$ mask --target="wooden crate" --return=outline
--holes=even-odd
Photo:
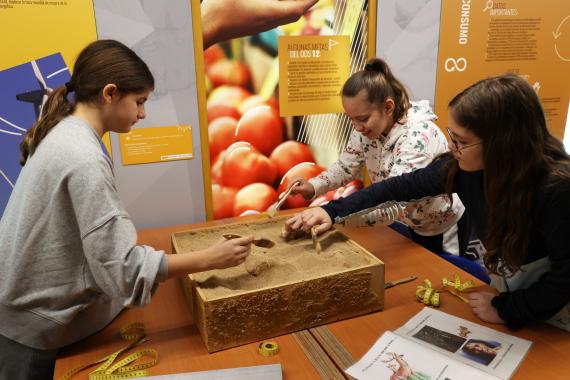
[[[271,248],[262,248],[254,246],[248,260],[264,260],[270,262],[270,268],[256,276],[250,275],[243,265],[232,268],[199,273],[186,276],[183,281],[184,292],[193,312],[193,317],[209,352],[213,352],[240,345],[380,310],[384,303],[384,263],[336,229],[320,237],[323,252],[319,255],[315,252],[310,235],[291,241],[284,241],[280,236],[284,218],[267,219],[266,218],[248,221],[180,232],[172,235],[173,252],[178,254],[204,249],[221,239],[222,234],[230,233],[268,238],[277,244]]]

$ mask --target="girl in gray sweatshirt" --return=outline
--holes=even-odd
[[[27,133],[21,144],[22,169],[0,223],[0,373],[0,379],[52,379],[57,350],[102,329],[125,307],[147,305],[158,283],[168,278],[194,272],[237,265],[243,262],[248,254],[252,236],[220,242],[209,248],[189,255],[168,256],[147,246],[138,246],[135,228],[119,199],[114,179],[112,162],[103,150],[101,136],[108,132],[127,133],[139,119],[145,118],[145,102],[154,85],[154,79],[146,64],[128,47],[113,40],[99,40],[88,45],[77,58],[70,82],[52,92],[43,107],[40,119]],[[67,95],[74,94],[74,102],[68,102]]]

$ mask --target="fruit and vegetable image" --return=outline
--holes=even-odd
[[[297,141],[295,119],[291,117],[284,118],[280,116],[275,65],[277,61],[277,39],[279,35],[332,34],[329,21],[333,16],[333,0],[323,0],[297,21],[257,35],[222,42],[211,46],[204,51],[204,61],[207,95],[206,100],[214,219],[218,219],[264,212],[277,201],[280,193],[284,192],[292,181],[298,178],[311,179],[326,169],[319,163],[311,146]],[[289,196],[280,209],[287,209],[319,205],[362,188],[362,181],[354,181],[343,188],[329,192],[312,201],[307,201],[300,195]]]

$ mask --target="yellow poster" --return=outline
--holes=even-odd
[[[333,36],[322,35],[324,36],[280,36],[278,43],[279,71],[280,75],[279,86],[279,100],[281,116],[291,116],[312,114],[339,113],[343,112],[340,94],[341,89],[349,75],[349,53],[350,37],[337,35]]]
[[[69,69],[71,68],[77,55],[86,44],[97,39],[93,2],[89,0],[43,0],[39,1],[23,0],[2,0],[0,4],[0,23],[2,30],[0,37],[0,44],[3,52],[0,56],[0,70],[5,69],[38,58],[60,52]]]
[[[150,128],[136,128],[125,134],[119,134],[122,161],[124,165],[130,165],[171,161],[193,159],[192,134],[191,126],[185,125],[179,126],[169,126]]]
[[[0,36],[0,44],[4,52],[10,53],[0,55],[0,70],[6,69],[28,61],[59,53],[62,57],[67,66],[69,75],[78,54],[87,44],[97,39],[97,34],[93,4],[93,0],[0,0],[0,22],[3,32]],[[109,155],[112,155],[109,134],[102,137]]]
[[[2,49],[0,56],[0,215],[4,210],[21,170],[19,146],[26,133],[37,121],[50,91],[61,86],[70,79],[72,67],[79,52],[89,43],[97,39],[93,0],[0,0],[0,45]],[[106,149],[110,152],[108,143]]]
[[[549,128],[556,137],[562,140],[570,95],[570,85],[568,74],[570,70],[570,2],[566,0],[546,0],[542,1],[512,0],[497,1],[491,0],[442,0],[440,39],[436,92],[435,100],[436,112],[440,118],[439,124],[443,127],[447,125],[447,105],[454,95],[475,82],[490,76],[513,72],[527,79],[533,86],[541,100]]]

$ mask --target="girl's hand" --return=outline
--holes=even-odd
[[[283,194],[287,192],[291,187],[295,185],[290,194],[293,195],[297,194],[301,194],[305,200],[311,200],[315,195],[315,190],[313,186],[308,181],[301,177],[291,180],[286,190]],[[294,184],[299,183],[296,185]]]
[[[503,324],[504,322],[499,316],[497,311],[491,304],[492,299],[497,295],[492,293],[486,292],[473,292],[468,294],[469,304],[473,313],[482,320],[486,322],[492,323]]]
[[[305,210],[295,215],[291,218],[285,221],[285,231],[286,235],[291,232],[296,231],[301,229],[310,234],[311,227],[315,226],[315,233],[320,234],[328,230],[332,227],[332,222],[328,214],[322,207],[313,207]]]
[[[204,258],[207,263],[208,270],[213,269],[221,269],[235,266],[243,263],[250,252],[251,244],[253,240],[253,236],[242,237],[228,240],[224,239],[219,241],[205,251],[206,253]]]

